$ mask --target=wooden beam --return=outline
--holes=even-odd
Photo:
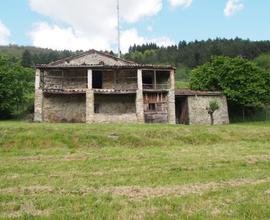
[[[157,81],[156,74],[156,70],[154,70],[154,89],[158,88],[157,87]]]
[[[61,79],[62,89],[64,89],[64,71],[62,69],[62,75]]]

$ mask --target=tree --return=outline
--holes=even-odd
[[[33,70],[29,68],[25,68],[20,65],[18,61],[12,58],[4,56],[0,56],[0,118],[8,118],[14,115],[19,114],[27,108],[33,103],[34,91],[34,75]]]
[[[268,71],[270,71],[270,55],[268,54],[263,54],[261,55],[254,60],[258,66]]]
[[[264,70],[260,68],[253,62],[247,60],[241,57],[233,58],[219,56],[211,59],[211,61],[193,70],[191,76],[191,81],[190,85],[192,89],[199,90],[213,90],[223,91],[226,96],[227,96],[228,100],[235,104],[243,106],[249,106],[258,107],[270,102],[270,96],[269,98],[270,90],[270,74]]]
[[[207,110],[209,115],[210,115],[211,121],[211,125],[214,125],[214,112],[218,110],[219,109],[219,105],[217,101],[215,100],[213,100],[209,102],[209,106],[205,109]]]
[[[31,67],[33,66],[33,62],[31,52],[30,54],[29,50],[25,49],[27,50],[24,50],[22,57],[21,65],[24,67]]]

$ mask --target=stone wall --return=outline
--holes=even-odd
[[[136,123],[138,122],[136,113],[131,113],[127,114],[116,115],[102,114],[94,114],[94,123]]]
[[[91,53],[93,54],[89,54],[76,58],[73,59],[69,62],[64,64],[67,65],[83,65],[81,64],[98,65],[103,64],[106,65],[119,65],[117,66],[125,65],[128,63],[122,60],[117,59],[99,54],[100,53]]]
[[[171,70],[170,73],[170,88],[168,94],[168,120],[169,124],[176,124],[176,120],[175,103],[175,70]]]
[[[93,116],[93,122],[96,123],[137,123],[138,121],[137,115],[136,112],[136,95],[105,95],[95,94],[94,97],[95,108],[95,112]]]
[[[94,98],[95,105],[96,107],[96,111],[101,114],[113,115],[117,115],[131,113],[136,113],[135,94],[133,95],[98,95],[96,94]]]
[[[214,114],[214,124],[228,124],[229,122],[228,110],[226,97],[224,96],[189,96],[188,99],[189,122],[189,124],[193,125],[194,124],[205,125],[209,125],[211,124],[210,115],[209,115],[207,110],[206,109],[209,105],[210,100],[216,100],[218,103],[220,108]]]
[[[35,95],[34,112],[34,121],[37,122],[42,122],[43,120],[43,91],[40,89],[36,89],[35,91]]]
[[[45,122],[85,122],[86,120],[86,99],[85,95],[44,95],[43,108],[43,117]]]
[[[93,123],[94,121],[94,93],[92,89],[87,89],[86,94],[86,123]]]

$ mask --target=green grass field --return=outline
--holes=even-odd
[[[74,124],[37,124],[22,122],[0,122],[0,219],[14,218],[25,219],[270,219],[270,123],[236,124],[225,126],[183,126],[161,125],[96,125]]]

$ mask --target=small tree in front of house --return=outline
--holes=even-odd
[[[209,102],[209,106],[205,109],[207,110],[209,115],[210,115],[211,123],[211,125],[214,125],[214,112],[216,111],[220,108],[218,102],[215,100],[213,100]]]

